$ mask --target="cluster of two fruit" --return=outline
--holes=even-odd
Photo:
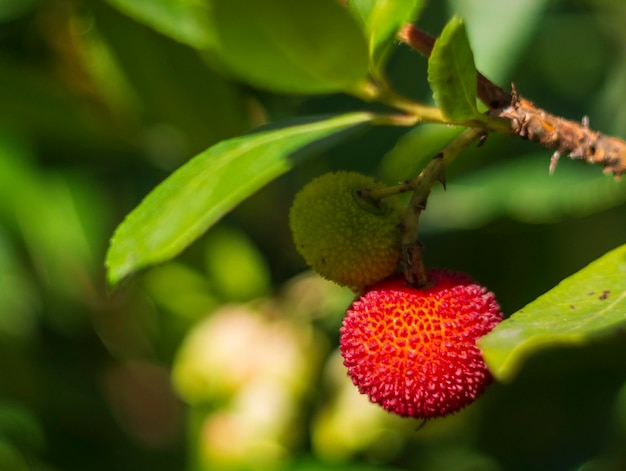
[[[420,290],[409,286],[402,275],[395,274],[400,254],[399,226],[403,212],[401,203],[387,199],[376,204],[367,201],[367,192],[381,190],[385,185],[367,176],[350,172],[336,172],[321,176],[304,187],[295,198],[290,213],[290,223],[295,244],[307,263],[325,278],[352,289],[359,294],[347,311],[341,330],[340,350],[349,374],[359,391],[390,412],[403,416],[427,419],[443,416],[457,411],[475,400],[492,380],[476,342],[502,320],[502,314],[493,294],[464,274],[441,270],[428,270],[429,286]]]

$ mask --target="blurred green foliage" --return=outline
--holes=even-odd
[[[113,228],[152,188],[186,160],[222,139],[236,136],[261,123],[295,115],[343,111],[366,106],[340,94],[306,99],[260,91],[233,81],[202,46],[212,40],[199,18],[203,2],[186,1],[0,0],[0,470],[181,470],[273,469],[282,470],[621,470],[626,468],[626,347],[620,337],[578,348],[548,351],[531,360],[512,384],[495,384],[477,404],[454,416],[420,426],[384,414],[356,392],[346,376],[335,348],[342,313],[353,295],[309,274],[299,275],[304,265],[292,246],[287,223],[288,208],[295,192],[312,177],[331,169],[359,170],[392,182],[414,176],[429,156],[448,140],[455,129],[374,129],[309,161],[263,189],[172,262],[144,271],[113,294],[106,291],[103,259]],[[573,272],[625,241],[624,183],[609,188],[598,169],[563,160],[552,179],[546,177],[549,152],[519,140],[491,136],[483,147],[466,152],[449,171],[447,192],[433,194],[422,226],[428,264],[466,271],[495,291],[506,313],[512,313]],[[626,137],[626,9],[620,0],[517,2],[501,15],[502,1],[427,2],[419,25],[436,34],[454,12],[464,15],[477,65],[504,86],[513,80],[522,94],[548,110],[574,119],[588,114],[593,128]],[[391,54],[387,70],[395,87],[420,100],[430,100],[424,59],[402,46]],[[147,18],[136,12],[140,5],[152,7]]]

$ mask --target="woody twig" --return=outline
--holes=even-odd
[[[554,151],[550,163],[550,172],[553,172],[560,156],[565,155],[604,167],[604,171],[619,176],[626,172],[626,141],[618,138],[604,135],[589,128],[588,119],[584,117],[581,123],[558,117],[538,107],[528,100],[518,95],[514,87],[511,93],[505,91],[478,72],[477,77],[477,95],[482,102],[490,108],[489,116],[505,118],[510,126],[510,133],[544,146]],[[413,25],[407,24],[399,33],[399,39],[424,56],[429,56],[436,41],[433,37]]]

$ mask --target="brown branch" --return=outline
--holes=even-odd
[[[550,164],[550,172],[554,170],[559,157],[563,154],[589,163],[602,165],[605,172],[619,176],[626,173],[626,141],[615,137],[606,136],[589,128],[587,118],[583,119],[581,123],[561,118],[537,107],[531,102],[518,95],[514,89],[512,93],[508,93],[477,71],[477,94],[480,100],[491,109],[488,115],[508,119],[511,127],[510,133],[544,146],[554,151]],[[407,23],[398,34],[399,39],[426,57],[430,55],[435,42],[434,38],[427,33]]]
[[[415,190],[406,209],[400,226],[401,234],[402,264],[404,268],[405,279],[409,285],[418,288],[425,288],[428,282],[422,255],[423,247],[418,238],[420,215],[426,208],[427,201],[433,186],[437,181],[441,183],[445,190],[445,173],[447,166],[472,144],[484,137],[485,131],[478,128],[468,128],[452,141],[436,155],[430,161],[418,176],[405,183]],[[405,188],[402,184],[397,189]]]
[[[587,118],[583,118],[581,123],[557,117],[537,107],[531,102],[517,95],[514,90],[511,105],[494,111],[498,117],[510,118],[513,130],[516,135],[554,150],[550,164],[550,172],[554,171],[559,157],[564,154],[575,159],[581,159],[591,164],[603,165],[606,173],[612,172],[616,177],[626,172],[626,142],[618,138],[604,135],[589,128]]]

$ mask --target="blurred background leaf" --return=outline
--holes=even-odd
[[[216,37],[214,51],[219,60],[233,76],[253,86],[283,93],[308,94],[320,94],[358,90],[360,82],[366,79],[368,63],[367,48],[364,36],[351,16],[335,0],[301,0],[297,2],[287,2],[283,0],[267,0],[261,3],[244,0],[211,0],[212,25]]]
[[[579,163],[563,160],[553,176],[548,173],[548,160],[545,154],[531,154],[503,161],[454,180],[445,191],[438,187],[424,218],[425,230],[434,231],[479,228],[499,219],[507,218],[529,224],[547,224],[587,216],[619,206],[626,200],[626,185]]]

